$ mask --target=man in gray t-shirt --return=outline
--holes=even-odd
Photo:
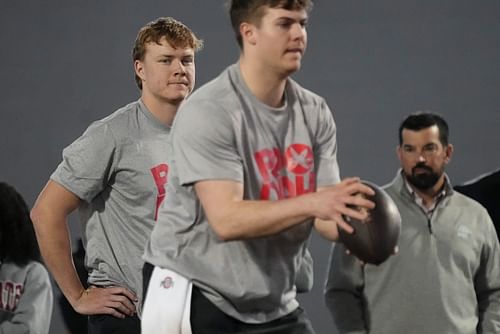
[[[192,95],[181,108],[172,129],[172,157],[166,193],[175,193],[161,209],[143,258],[153,266],[144,307],[143,333],[154,333],[153,324],[179,321],[178,326],[168,326],[168,333],[313,333],[313,328],[295,300],[299,276],[312,272],[305,247],[313,227],[330,241],[338,238],[337,226],[352,232],[341,215],[363,219],[365,214],[352,209],[348,205],[372,208],[374,203],[353,194],[358,193],[373,194],[371,189],[361,184],[357,177],[340,181],[336,153],[336,128],[331,112],[323,98],[300,86],[288,76],[299,69],[307,41],[305,28],[310,1],[278,1],[277,5],[270,1],[233,1],[230,6],[231,19],[242,50],[239,61]]]
[[[202,43],[187,26],[171,18],[159,18],[143,27],[139,32],[134,45],[133,56],[136,81],[141,91],[140,99],[127,105],[101,120],[92,123],[81,137],[63,150],[63,160],[52,175],[31,212],[43,257],[48,267],[68,301],[77,312],[89,315],[89,333],[140,333],[140,302],[142,295],[142,255],[145,244],[156,219],[158,209],[167,196],[166,187],[170,142],[170,127],[179,106],[193,89],[195,81],[194,55]],[[89,289],[84,289],[72,262],[68,231],[66,226],[67,216],[77,208],[80,214],[86,255]]]

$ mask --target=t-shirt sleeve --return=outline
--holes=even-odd
[[[116,145],[111,129],[107,124],[100,122],[95,122],[87,129],[84,134],[63,150],[63,160],[51,176],[52,180],[60,184],[83,200],[90,202],[97,194],[103,190],[111,177]]]
[[[315,156],[318,158],[317,181],[318,187],[331,185],[340,182],[339,168],[337,160],[337,151],[336,128],[332,113],[326,102],[323,99],[319,106],[319,115],[317,123],[315,139],[314,152]]]
[[[179,177],[180,184],[185,185],[204,180],[212,180],[216,179],[243,182],[243,174],[242,161],[235,143],[235,133],[236,129],[228,112],[213,102],[207,101],[202,104],[198,101],[187,105],[179,111],[173,128],[172,135],[173,154]]]

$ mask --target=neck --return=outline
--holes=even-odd
[[[180,105],[180,103],[173,103],[165,101],[160,100],[142,92],[141,99],[153,116],[166,126],[169,127],[172,125],[175,116]]]
[[[249,89],[258,100],[271,107],[280,107],[283,103],[284,92],[288,75],[278,74],[260,64],[253,62],[248,58],[244,58],[243,53],[240,58],[240,69],[244,80]]]

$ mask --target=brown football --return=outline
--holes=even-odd
[[[351,253],[363,262],[378,265],[385,261],[394,251],[399,239],[401,228],[401,217],[396,205],[389,195],[380,187],[368,181],[361,182],[371,188],[376,192],[373,196],[365,196],[375,203],[375,208],[368,211],[368,218],[364,221],[360,221],[344,215],[344,220],[354,228],[354,232],[350,234],[339,228],[339,236],[340,240]]]

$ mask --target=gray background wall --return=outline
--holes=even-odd
[[[496,0],[471,1],[467,0],[317,0],[309,26],[309,46],[302,71],[294,76],[303,85],[325,97],[333,110],[338,127],[339,157],[342,176],[356,175],[380,184],[388,182],[394,175],[398,165],[394,152],[399,121],[410,112],[427,109],[442,113],[451,125],[451,139],[457,151],[448,171],[454,183],[459,183],[500,166],[500,2]],[[212,78],[237,57],[238,51],[221,1],[209,0],[78,1],[56,0],[47,1],[21,0],[0,2],[0,155],[0,179],[15,185],[31,205],[60,159],[62,149],[80,135],[90,122],[102,117],[139,96],[133,80],[130,52],[137,31],[143,24],[160,16],[174,16],[190,26],[207,44],[197,59],[197,87]],[[300,298],[318,333],[336,333],[322,300],[322,290],[330,244],[314,235],[310,246],[316,263],[314,290]],[[63,333],[63,326],[56,307],[51,333]],[[79,232],[76,223],[70,223],[75,238]]]

